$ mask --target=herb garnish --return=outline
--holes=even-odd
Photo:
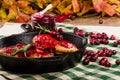
[[[27,57],[26,52],[31,46],[32,45],[28,44],[24,46],[24,47],[20,49],[16,47],[14,48],[12,54],[11,55],[13,56],[17,54],[19,52],[23,52],[25,57]]]

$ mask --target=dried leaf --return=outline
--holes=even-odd
[[[75,13],[79,12],[80,10],[80,8],[78,0],[72,0],[73,10]]]
[[[98,12],[102,11],[106,4],[107,4],[107,0],[92,0],[93,4],[93,7],[96,12]]]
[[[22,8],[28,7],[27,6],[31,3],[28,1],[21,0],[16,2],[17,7]]]
[[[109,3],[114,4],[120,4],[120,0],[108,0]]]
[[[77,13],[78,16],[81,16],[93,9],[91,5],[89,5],[87,1],[85,3],[84,1],[81,8],[81,12]]]
[[[104,8],[103,9],[104,12],[110,16],[114,16],[112,15],[116,14],[115,9],[116,8],[113,4],[113,6],[109,4],[106,4]]]

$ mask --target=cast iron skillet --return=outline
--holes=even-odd
[[[73,67],[78,63],[79,63],[83,56],[83,51],[85,50],[87,43],[87,39],[75,35],[70,33],[60,33],[63,35],[64,39],[68,40],[74,44],[79,48],[79,51],[75,52],[75,53],[60,55],[56,55],[55,57],[49,58],[16,58],[11,56],[7,56],[0,54],[0,63],[3,69],[6,70],[11,71],[17,73],[42,73],[51,72],[62,71]],[[32,42],[32,38],[39,33],[37,32],[27,32],[29,33],[25,33],[13,35],[0,39],[0,48],[6,47],[7,46],[14,45],[18,43],[30,43]]]

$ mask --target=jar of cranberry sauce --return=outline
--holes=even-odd
[[[39,25],[46,28],[47,29],[51,30],[55,30],[55,17],[53,15],[49,14],[46,14],[36,13],[32,15],[31,18],[33,28],[35,31],[39,29],[35,27],[38,26],[39,28],[38,24]]]

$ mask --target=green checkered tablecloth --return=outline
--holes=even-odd
[[[107,68],[99,65],[98,62],[101,58],[101,57],[95,62],[90,62],[90,64],[88,65],[82,65],[81,61],[76,67],[75,65],[75,67],[64,71],[58,72],[49,73],[39,74],[13,74],[13,73],[2,70],[2,68],[0,68],[0,80],[10,80],[8,79],[17,80],[120,80],[120,66],[118,66],[115,64],[115,60],[118,59],[120,59],[120,46],[116,47],[112,47],[111,44],[105,45],[101,45],[97,46],[88,44],[87,49],[95,51],[101,49],[102,47],[106,47],[110,49],[114,49],[118,51],[116,55],[113,56],[108,58],[110,62],[112,65],[112,66],[108,68],[107,66]],[[65,30],[63,31],[73,31],[73,28],[76,26],[70,26],[62,24],[60,24],[56,26],[61,27]],[[83,30],[86,30],[84,27]],[[110,43],[112,42],[111,40]],[[2,35],[1,37],[3,37]]]

